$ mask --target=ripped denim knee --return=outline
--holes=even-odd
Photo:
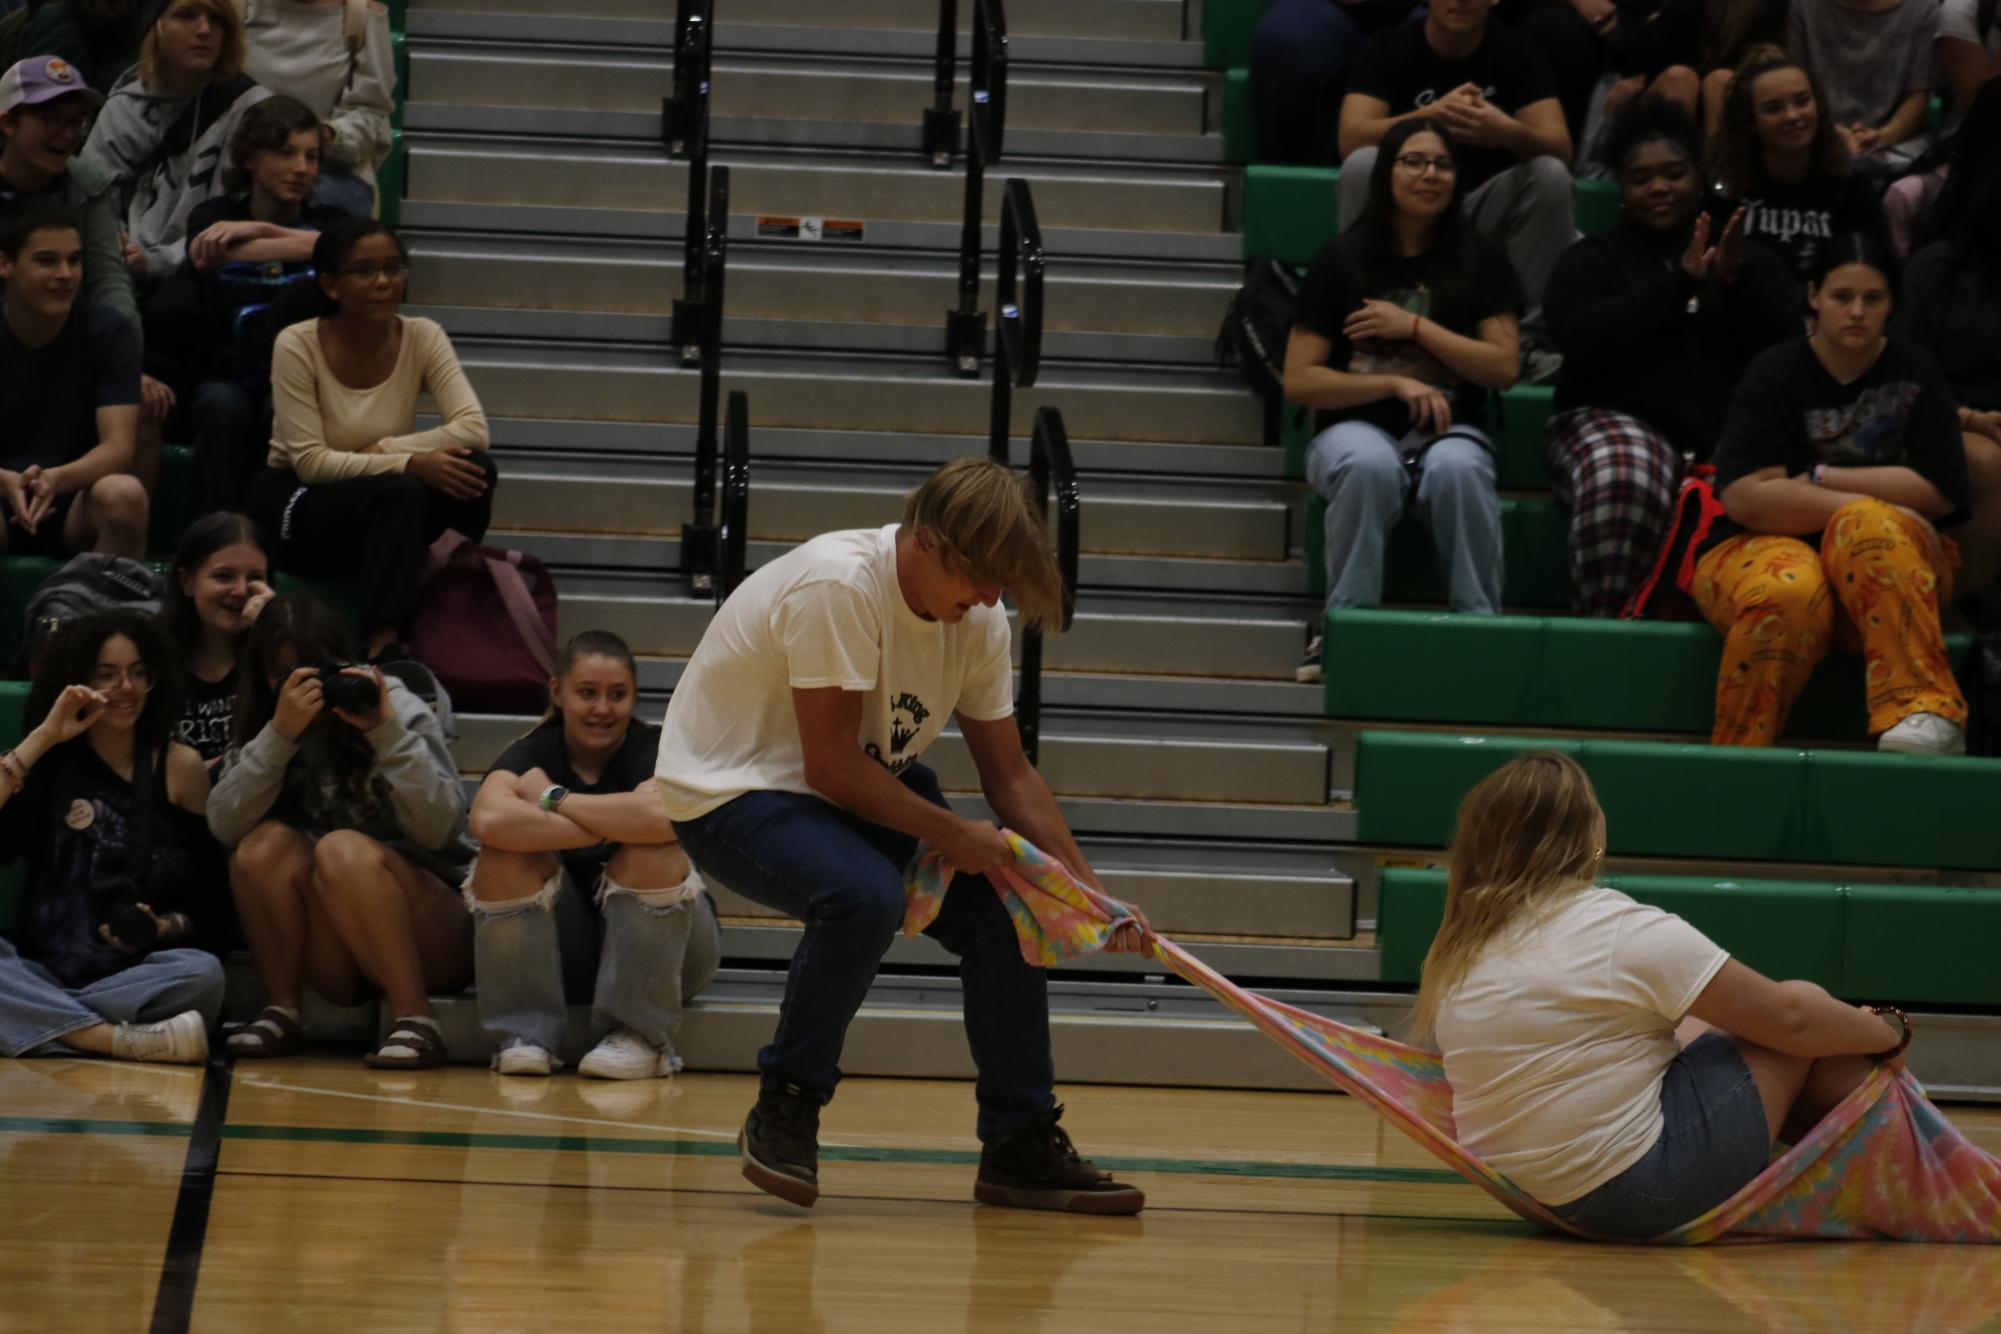
[[[536,909],[546,912],[553,911],[554,901],[563,883],[563,875],[560,869],[548,877],[540,888],[534,894],[507,900],[482,900],[475,894],[474,883],[478,864],[476,859],[469,868],[461,887],[464,900],[469,910],[476,918],[510,916]]]
[[[681,909],[701,895],[705,886],[698,872],[691,869],[685,879],[678,885],[659,889],[637,889],[622,885],[613,880],[608,869],[600,878],[595,897],[595,902],[601,911],[613,897],[619,895],[629,896],[649,912],[662,915]]]

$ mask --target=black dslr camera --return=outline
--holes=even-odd
[[[153,915],[140,905],[137,886],[128,876],[114,875],[94,878],[89,885],[87,900],[94,922],[105,927],[116,941],[135,953],[150,951],[158,941],[158,925]]]
[[[373,678],[347,674],[344,669],[358,664],[330,661],[318,665],[316,670],[322,686],[324,700],[330,707],[357,714],[368,714],[378,707],[381,699],[381,690]]]

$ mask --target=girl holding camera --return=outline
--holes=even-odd
[[[92,614],[58,632],[48,645],[28,700],[28,716],[43,719],[15,748],[0,755],[0,858],[28,862],[27,890],[9,943],[0,938],[0,1053],[9,1057],[84,1052],[131,1060],[201,1064],[208,1056],[208,1029],[220,1013],[224,975],[216,955],[184,946],[203,915],[189,892],[203,882],[201,862],[210,843],[200,821],[208,795],[208,776],[197,752],[170,739],[175,720],[170,655],[153,622],[129,611]]]
[[[347,630],[331,608],[309,596],[286,595],[268,603],[246,637],[233,745],[208,805],[210,829],[231,852],[229,882],[269,1003],[256,1020],[228,1039],[237,1057],[258,1058],[293,1054],[303,1046],[298,1009],[304,984],[337,1004],[358,1004],[371,983],[385,994],[396,1017],[381,1047],[366,1058],[376,1068],[419,1069],[443,1065],[447,1055],[427,994],[464,987],[472,974],[472,923],[456,892],[473,853],[465,838],[467,805],[441,726],[425,701],[373,667],[354,665]]]

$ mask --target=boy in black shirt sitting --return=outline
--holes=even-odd
[[[70,209],[44,196],[19,199],[0,213],[0,282],[5,284],[4,306],[0,308],[0,520],[0,551],[54,555],[93,550],[138,558],[144,553],[149,497],[131,472],[140,400],[140,339],[130,322],[81,294],[83,248],[78,220]]]

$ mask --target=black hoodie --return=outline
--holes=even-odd
[[[1727,285],[1713,275],[1698,283],[1681,266],[1682,245],[1667,251],[1622,217],[1606,234],[1582,239],[1567,249],[1553,272],[1544,301],[1548,324],[1564,360],[1553,408],[1558,411],[1591,406],[1639,418],[1679,449],[1706,459],[1720,434],[1734,385],[1748,362],[1765,348],[1802,332],[1797,290],[1784,263],[1763,247],[1746,244],[1738,278]]]

